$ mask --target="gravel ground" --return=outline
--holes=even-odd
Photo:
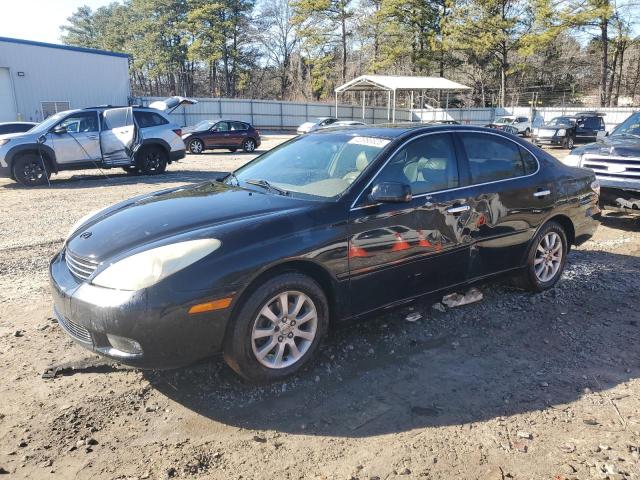
[[[608,213],[594,239],[573,252],[560,285],[541,296],[520,292],[501,280],[480,286],[485,298],[479,303],[441,312],[424,302],[335,328],[313,366],[286,382],[258,388],[243,384],[218,357],[174,372],[139,371],[104,362],[70,342],[53,321],[45,267],[73,223],[85,213],[133,195],[214,177],[213,171],[230,170],[253,156],[215,152],[187,158],[159,177],[131,177],[116,171],[71,172],[53,177],[51,188],[23,189],[10,182],[0,182],[0,338],[0,471],[16,478],[124,478],[323,479],[423,478],[434,479],[640,479],[640,274],[640,220]],[[69,362],[78,366],[51,380],[40,378],[46,367]],[[270,148],[284,138],[270,137],[261,148]],[[422,315],[415,323],[406,320],[408,314]]]

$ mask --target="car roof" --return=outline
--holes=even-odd
[[[435,132],[439,131],[446,132],[454,130],[457,131],[468,131],[485,132],[493,134],[504,134],[498,130],[496,130],[484,127],[468,125],[453,125],[441,124],[437,125],[431,124],[383,124],[373,126],[369,125],[365,126],[341,126],[329,129],[322,129],[311,132],[307,135],[334,135],[337,133],[359,134],[357,135],[394,139],[409,135],[413,133],[428,132]]]

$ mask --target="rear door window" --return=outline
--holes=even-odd
[[[499,136],[479,133],[460,133],[459,135],[467,155],[472,184],[479,184],[523,176],[527,173],[527,169],[532,167],[526,168],[521,153],[521,148],[515,143]]]
[[[232,132],[233,131],[245,131],[248,129],[247,125],[241,122],[230,122]]]

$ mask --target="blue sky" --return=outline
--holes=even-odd
[[[83,5],[87,5],[94,9],[112,2],[113,0],[28,0],[9,1],[5,0],[0,17],[0,36],[17,38],[54,43],[61,43],[59,39],[60,35],[59,27],[66,22],[66,18],[70,16],[77,8]]]

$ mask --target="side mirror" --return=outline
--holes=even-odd
[[[55,134],[63,134],[67,133],[67,129],[65,126],[59,125],[52,129],[52,132]]]
[[[412,195],[410,186],[406,184],[393,182],[383,182],[374,186],[370,195],[371,200],[375,202],[386,203],[405,203],[411,201]]]

